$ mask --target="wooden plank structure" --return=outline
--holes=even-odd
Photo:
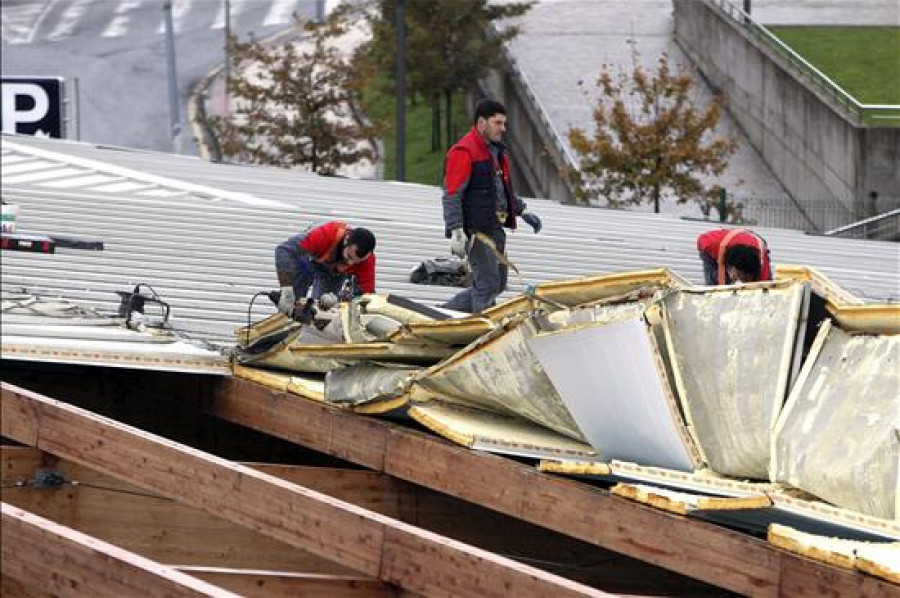
[[[539,472],[535,468],[501,457],[472,451],[386,420],[361,416],[235,378],[191,378],[118,370],[105,376],[126,375],[131,401],[156,386],[156,395],[181,406],[188,402],[214,416],[370,469],[360,470],[232,463],[3,383],[2,435],[42,450],[3,459],[4,484],[41,466],[59,468],[78,479],[89,479],[85,465],[106,478],[97,486],[109,487],[113,475],[124,490],[138,491],[133,504],[107,510],[106,522],[97,505],[108,504],[109,493],[91,499],[97,512],[91,528],[77,528],[107,539],[103,526],[125,528],[130,515],[146,509],[146,490],[175,498],[155,508],[160,538],[192,521],[198,523],[152,548],[173,568],[243,594],[280,596],[296,587],[329,595],[368,596],[397,595],[592,595],[600,592],[385,517],[421,524],[439,518],[448,530],[468,521],[487,536],[513,538],[496,553],[511,553],[517,544],[550,543],[549,553],[572,555],[553,541],[570,538],[594,550],[593,561],[627,554],[629,563],[646,563],[644,571],[620,560],[604,573],[602,588],[615,587],[628,593],[709,595],[711,591],[683,585],[688,577],[749,596],[857,595],[896,596],[898,588],[888,582],[785,552],[755,537],[611,496],[606,490]],[[147,545],[138,547],[141,524],[118,533],[118,543],[133,537],[135,551],[146,555]],[[491,516],[538,527],[526,533],[492,525]],[[45,507],[47,514],[86,513],[84,508],[65,503]],[[221,557],[222,547],[248,542],[251,549],[230,559]],[[68,398],[72,391],[63,378],[42,388]],[[655,575],[658,583],[629,590],[621,578],[646,580]],[[41,498],[34,493],[16,505],[40,512]],[[688,576],[663,579],[653,565]],[[101,386],[85,383],[81,394],[104,394]],[[228,543],[222,526],[240,530]],[[369,534],[369,544],[351,545],[360,534]],[[255,546],[271,556],[248,559]],[[460,510],[466,504],[482,511]],[[618,585],[605,584],[618,575]]]
[[[2,386],[2,434],[6,437],[99,470],[136,485],[202,509],[397,586],[427,596],[479,595],[484,596],[602,596],[606,593],[414,527],[286,481],[173,442],[4,382]]]
[[[472,452],[444,441],[378,419],[362,417],[321,404],[303,400],[240,379],[230,378],[218,381],[205,399],[204,409],[211,414],[417,484],[443,492],[535,524],[742,594],[758,596],[800,596],[819,595],[898,596],[898,588],[890,583],[819,563],[776,549],[762,540],[697,520],[688,519],[625,500],[588,485],[543,474],[534,469],[500,457]]]

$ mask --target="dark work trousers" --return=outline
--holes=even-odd
[[[348,277],[336,272],[324,265],[311,259],[308,254],[300,250],[299,243],[305,238],[306,232],[292,237],[276,247],[275,253],[276,271],[281,272],[287,272],[291,273],[294,292],[298,300],[304,298],[311,289],[311,298],[318,299],[322,294],[329,293],[338,294]]]
[[[442,306],[446,308],[468,313],[476,313],[494,305],[497,296],[506,289],[508,273],[507,266],[501,263],[493,250],[484,243],[476,238],[473,242],[470,237],[470,248],[468,254],[469,263],[472,273],[472,286],[459,293]],[[505,247],[506,235],[502,228],[485,234],[491,239],[501,253],[505,254]]]

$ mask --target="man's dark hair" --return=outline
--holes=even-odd
[[[738,270],[746,274],[754,281],[759,281],[762,273],[762,265],[760,255],[758,249],[745,245],[733,245],[726,250],[724,257],[725,266],[732,266]]]
[[[497,101],[489,99],[483,99],[478,102],[475,108],[474,114],[473,123],[477,123],[479,118],[483,118],[488,119],[497,114],[501,114],[506,115],[506,109],[504,105]]]
[[[376,241],[374,234],[369,230],[365,228],[354,228],[349,231],[346,243],[347,246],[354,245],[357,247],[357,253],[359,257],[365,257],[375,249]]]

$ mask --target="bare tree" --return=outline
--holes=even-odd
[[[683,69],[672,73],[667,54],[662,54],[655,71],[648,73],[635,58],[632,70],[613,75],[605,65],[597,82],[601,96],[593,112],[595,129],[592,136],[577,128],[569,129],[568,138],[579,159],[579,169],[573,173],[577,199],[586,200],[604,197],[613,206],[652,203],[655,212],[659,212],[661,198],[672,197],[679,203],[696,202],[707,216],[713,207],[720,208],[721,186],[705,186],[700,177],[721,174],[737,147],[736,139],[714,137],[714,132],[724,105],[724,99],[720,94],[704,109],[697,108],[690,98],[695,79]],[[733,205],[734,215],[739,211],[739,206]]]

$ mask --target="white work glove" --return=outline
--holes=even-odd
[[[450,251],[455,256],[464,259],[467,253],[467,244],[468,240],[463,228],[456,228],[451,232],[450,247]]]
[[[287,316],[292,318],[295,302],[295,294],[292,286],[283,286],[280,290],[280,295],[278,303],[278,311]]]
[[[335,307],[339,302],[337,296],[333,293],[325,293],[320,296],[318,303],[321,310],[328,311]]]

